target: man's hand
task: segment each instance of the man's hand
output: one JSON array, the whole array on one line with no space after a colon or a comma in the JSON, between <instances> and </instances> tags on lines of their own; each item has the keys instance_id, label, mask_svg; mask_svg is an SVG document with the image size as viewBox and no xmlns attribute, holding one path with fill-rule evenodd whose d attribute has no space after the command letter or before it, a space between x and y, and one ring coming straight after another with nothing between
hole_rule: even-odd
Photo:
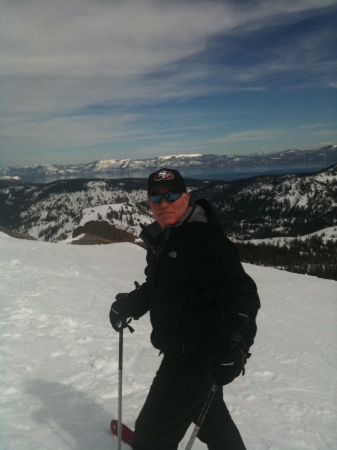
<instances>
[{"instance_id":1,"label":"man's hand","mask_svg":"<svg viewBox=\"0 0 337 450\"><path fill-rule=\"evenodd\" d=\"M122 315L120 311L121 311L122 299L126 297L129 294L124 293L120 293L115 296L116 300L111 306L110 312L109 315L110 322L115 331L119 332L124 328L128 327L129 318Z\"/></svg>"},{"instance_id":2,"label":"man's hand","mask_svg":"<svg viewBox=\"0 0 337 450\"><path fill-rule=\"evenodd\" d=\"M211 360L209 364L209 370L217 384L221 385L225 385L231 382L242 373L244 376L245 369L244 367L250 354L245 352L245 350L239 345L232 350L227 353L224 353L221 359L216 361Z\"/></svg>"}]
</instances>

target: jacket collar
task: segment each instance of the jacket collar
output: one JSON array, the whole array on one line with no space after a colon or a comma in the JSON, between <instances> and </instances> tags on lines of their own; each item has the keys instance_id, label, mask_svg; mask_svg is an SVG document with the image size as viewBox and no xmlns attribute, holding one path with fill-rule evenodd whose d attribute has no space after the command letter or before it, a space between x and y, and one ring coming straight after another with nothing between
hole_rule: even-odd
<instances>
[{"instance_id":1,"label":"jacket collar","mask_svg":"<svg viewBox=\"0 0 337 450\"><path fill-rule=\"evenodd\" d=\"M154 221L149 225L141 225L142 231L140 234L140 238L150 247L153 249L157 242L162 239L167 240L169 235L172 231L179 230L183 225L194 222L207 223L209 219L205 209L204 210L204 205L200 206L199 201L195 202L190 202L189 206L183 215L177 223L164 229L161 229L158 222Z\"/></svg>"}]
</instances>

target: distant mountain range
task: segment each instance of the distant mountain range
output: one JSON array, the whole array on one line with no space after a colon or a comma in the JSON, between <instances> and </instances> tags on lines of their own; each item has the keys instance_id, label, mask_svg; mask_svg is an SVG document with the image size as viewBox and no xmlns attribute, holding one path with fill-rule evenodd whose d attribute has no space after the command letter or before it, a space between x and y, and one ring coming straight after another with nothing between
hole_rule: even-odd
<instances>
[{"instance_id":1,"label":"distant mountain range","mask_svg":"<svg viewBox=\"0 0 337 450\"><path fill-rule=\"evenodd\" d=\"M28 233L36 239L53 242L67 242L73 238L89 240L87 235L91 235L91 243L104 243L122 240L134 241L140 230L140 224L152 221L147 205L146 178L122 178L120 179L84 179L60 180L46 184L25 182L20 180L0 180L0 225L16 232ZM214 205L226 234L236 239L258 239L285 236L293 237L305 235L330 227L337 227L337 164L315 174L272 176L268 175L230 182L211 180L187 179L187 185L193 198L207 198Z\"/></svg>"},{"instance_id":2,"label":"distant mountain range","mask_svg":"<svg viewBox=\"0 0 337 450\"><path fill-rule=\"evenodd\" d=\"M64 165L54 164L56 165L41 164L29 166L5 167L0 167L0 177L16 177L24 179L33 179L34 177L47 178L88 177L106 176L116 173L116 171L150 171L162 167L173 167L179 169L191 169L241 167L264 166L315 166L326 167L337 163L337 145L331 145L313 150L303 150L291 149L280 152L267 154L259 153L244 155L217 155L211 154L203 155L199 154L189 155L179 155L163 156L149 159L137 160L126 159L120 160L115 159L105 160L99 160L86 164Z\"/></svg>"}]
</instances>

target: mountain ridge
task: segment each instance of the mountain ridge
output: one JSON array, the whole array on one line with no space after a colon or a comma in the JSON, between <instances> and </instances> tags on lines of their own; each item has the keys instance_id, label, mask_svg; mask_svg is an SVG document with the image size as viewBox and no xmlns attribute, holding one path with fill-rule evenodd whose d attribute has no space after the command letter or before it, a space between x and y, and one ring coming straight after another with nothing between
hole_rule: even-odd
<instances>
[{"instance_id":1,"label":"mountain ridge","mask_svg":"<svg viewBox=\"0 0 337 450\"><path fill-rule=\"evenodd\" d=\"M212 180L187 179L187 185L193 199L202 197L208 199L216 210L221 224L227 235L235 239L258 239L285 236L294 237L311 233L337 224L337 164L315 174L287 175L267 175L231 182ZM17 232L30 234L36 239L54 242L66 242L73 237L74 230L85 225L89 221L105 221L136 236L140 233L140 223L148 223L152 221L147 205L146 178L123 178L121 179L83 179L61 180L45 184L14 180L0 180L0 225Z\"/></svg>"},{"instance_id":2,"label":"mountain ridge","mask_svg":"<svg viewBox=\"0 0 337 450\"><path fill-rule=\"evenodd\" d=\"M238 239L253 239L262 239L268 237L299 236L311 233L337 224L337 164L314 174L284 175L264 175L236 181L218 186L213 189L206 187L201 190L197 190L192 194L196 196L202 195L214 205L221 223L227 234Z\"/></svg>"},{"instance_id":3,"label":"mountain ridge","mask_svg":"<svg viewBox=\"0 0 337 450\"><path fill-rule=\"evenodd\" d=\"M116 171L148 171L155 170L160 167L174 167L181 170L183 169L224 168L233 167L299 165L309 165L307 166L323 165L328 166L337 163L337 145L330 145L313 150L307 150L289 149L284 151L262 154L264 153L255 153L244 155L186 154L163 156L153 158L136 160L126 159L114 159L98 160L82 164L39 164L28 166L14 166L12 167L0 166L0 177L18 177L20 178L37 176L42 177L93 176L99 174L106 175L116 173Z\"/></svg>"}]
</instances>

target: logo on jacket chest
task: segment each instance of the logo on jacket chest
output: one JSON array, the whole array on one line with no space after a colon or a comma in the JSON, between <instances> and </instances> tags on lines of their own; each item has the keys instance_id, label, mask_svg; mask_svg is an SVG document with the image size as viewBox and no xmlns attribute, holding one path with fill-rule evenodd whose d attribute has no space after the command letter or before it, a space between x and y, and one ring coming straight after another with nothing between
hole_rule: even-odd
<instances>
[{"instance_id":1,"label":"logo on jacket chest","mask_svg":"<svg viewBox=\"0 0 337 450\"><path fill-rule=\"evenodd\" d=\"M175 251L170 251L168 254L169 257L173 258L177 258L177 252Z\"/></svg>"}]
</instances>

